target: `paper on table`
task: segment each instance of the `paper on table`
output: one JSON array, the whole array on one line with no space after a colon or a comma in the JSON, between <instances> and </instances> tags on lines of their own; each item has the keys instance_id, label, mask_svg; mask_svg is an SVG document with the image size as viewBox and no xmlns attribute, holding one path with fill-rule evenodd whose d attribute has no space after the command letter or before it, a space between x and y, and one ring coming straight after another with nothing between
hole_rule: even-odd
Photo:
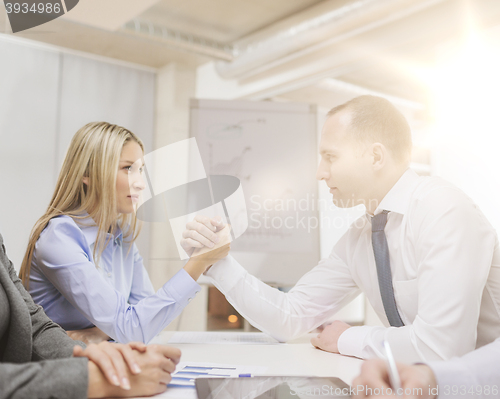
<instances>
[{"instance_id":1,"label":"paper on table","mask_svg":"<svg viewBox=\"0 0 500 399\"><path fill-rule=\"evenodd\" d=\"M170 344L243 344L279 344L279 342L273 338L263 333L245 333L223 332L175 332L168 342Z\"/></svg>"},{"instance_id":2,"label":"paper on table","mask_svg":"<svg viewBox=\"0 0 500 399\"><path fill-rule=\"evenodd\" d=\"M236 378L243 374L250 375L263 374L267 369L267 367L261 366L234 365L226 364L197 362L182 362L177 365L176 370L172 375L172 379L167 389L168 390L156 397L182 399L197 399L194 380L199 377L226 378Z\"/></svg>"}]
</instances>

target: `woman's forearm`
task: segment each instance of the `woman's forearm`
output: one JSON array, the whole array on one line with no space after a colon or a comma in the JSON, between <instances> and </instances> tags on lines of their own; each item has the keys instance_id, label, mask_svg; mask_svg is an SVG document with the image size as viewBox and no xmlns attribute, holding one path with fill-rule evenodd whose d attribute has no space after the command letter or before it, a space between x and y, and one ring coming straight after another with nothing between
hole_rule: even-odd
<instances>
[{"instance_id":1,"label":"woman's forearm","mask_svg":"<svg viewBox=\"0 0 500 399\"><path fill-rule=\"evenodd\" d=\"M218 261L222 259L228 255L230 248L230 243L215 248L199 255L191 257L184 267L185 271L196 281L208 268Z\"/></svg>"}]
</instances>

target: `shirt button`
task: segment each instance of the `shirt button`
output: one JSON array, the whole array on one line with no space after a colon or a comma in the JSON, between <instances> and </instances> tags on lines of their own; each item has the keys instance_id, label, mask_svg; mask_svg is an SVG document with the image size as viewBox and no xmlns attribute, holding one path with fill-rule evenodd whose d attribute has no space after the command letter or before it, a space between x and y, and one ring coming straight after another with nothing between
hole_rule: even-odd
<instances>
[{"instance_id":1,"label":"shirt button","mask_svg":"<svg viewBox=\"0 0 500 399\"><path fill-rule=\"evenodd\" d=\"M113 275L111 273L107 273L107 276L110 277Z\"/></svg>"}]
</instances>

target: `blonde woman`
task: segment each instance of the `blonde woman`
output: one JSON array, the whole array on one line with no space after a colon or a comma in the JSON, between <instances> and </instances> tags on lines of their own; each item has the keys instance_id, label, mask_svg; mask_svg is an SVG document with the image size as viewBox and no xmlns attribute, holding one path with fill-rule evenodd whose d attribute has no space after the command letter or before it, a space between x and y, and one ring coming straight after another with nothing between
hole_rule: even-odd
<instances>
[{"instance_id":1,"label":"blonde woman","mask_svg":"<svg viewBox=\"0 0 500 399\"><path fill-rule=\"evenodd\" d=\"M127 129L104 122L88 124L79 130L73 138L67 153L48 209L34 226L20 272L20 276L36 303L42 306L49 317L67 330L73 330L70 336L89 342L96 342L110 338L120 342L139 341L147 343L177 316L200 289L195 280L212 264L228 254L229 245L190 259L179 272L155 293L134 241L137 236L138 226L134 211L144 185L142 160L144 149L141 140Z\"/></svg>"}]
</instances>

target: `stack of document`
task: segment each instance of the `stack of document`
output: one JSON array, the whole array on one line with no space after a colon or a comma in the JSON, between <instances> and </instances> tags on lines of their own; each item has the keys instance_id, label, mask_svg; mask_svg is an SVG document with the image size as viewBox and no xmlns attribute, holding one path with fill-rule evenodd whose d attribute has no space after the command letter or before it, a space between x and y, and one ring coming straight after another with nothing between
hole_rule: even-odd
<instances>
[{"instance_id":1,"label":"stack of document","mask_svg":"<svg viewBox=\"0 0 500 399\"><path fill-rule=\"evenodd\" d=\"M252 366L234 365L212 363L190 362L182 362L177 365L176 370L172 375L172 379L166 390L168 391L158 396L165 398L174 398L197 399L195 387L195 379L200 377L221 378L228 378L249 377L256 374L263 374L267 369L267 367Z\"/></svg>"}]
</instances>

